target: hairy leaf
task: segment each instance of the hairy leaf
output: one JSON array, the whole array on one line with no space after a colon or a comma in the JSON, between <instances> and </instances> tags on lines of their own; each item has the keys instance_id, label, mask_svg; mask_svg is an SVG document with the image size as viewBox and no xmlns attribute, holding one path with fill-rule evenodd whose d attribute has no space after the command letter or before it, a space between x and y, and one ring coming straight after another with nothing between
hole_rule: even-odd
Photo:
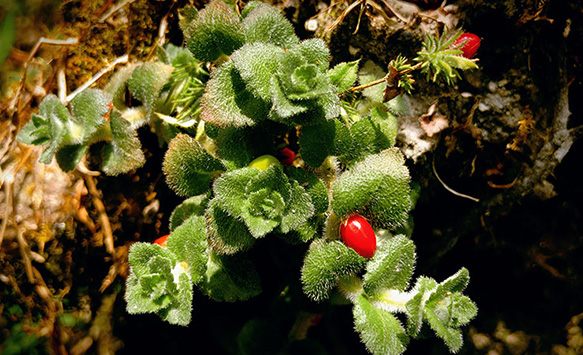
<instances>
[{"instance_id":1,"label":"hairy leaf","mask_svg":"<svg viewBox=\"0 0 583 355\"><path fill-rule=\"evenodd\" d=\"M344 216L356 210L362 210L362 214L382 226L390 228L397 227L406 221L412 204L410 196L409 177L408 169L404 164L404 159L401 153L395 147L374 155L370 155L362 161L355 164L351 169L340 176L333 187L333 194L332 207L337 216Z\"/></svg>"},{"instance_id":2,"label":"hairy leaf","mask_svg":"<svg viewBox=\"0 0 583 355\"><path fill-rule=\"evenodd\" d=\"M444 324L435 314L432 310L425 309L425 316L431 328L435 331L436 335L443 339L446 344L449 348L451 352L457 352L461 347L463 343L462 335L460 330L456 328L450 327Z\"/></svg>"},{"instance_id":3,"label":"hairy leaf","mask_svg":"<svg viewBox=\"0 0 583 355\"><path fill-rule=\"evenodd\" d=\"M215 200L211 200L207 212L207 233L210 245L215 253L220 254L234 254L238 252L247 250L251 248L255 242L255 238L250 233L245 223L231 216L220 207Z\"/></svg>"},{"instance_id":4,"label":"hairy leaf","mask_svg":"<svg viewBox=\"0 0 583 355\"><path fill-rule=\"evenodd\" d=\"M185 267L190 275L193 283L197 284L202 278L206 270L206 264L208 257L206 250L207 250L206 230L205 217L201 216L192 216L173 231L167 242L168 249L174 253L179 262L184 262L187 264Z\"/></svg>"},{"instance_id":5,"label":"hairy leaf","mask_svg":"<svg viewBox=\"0 0 583 355\"><path fill-rule=\"evenodd\" d=\"M247 168L243 168L224 173L222 176L215 180L213 187L213 191L218 205L226 211L230 215L234 217L240 216L243 212L243 206L246 199L246 187L251 178L259 174L258 169Z\"/></svg>"},{"instance_id":6,"label":"hairy leaf","mask_svg":"<svg viewBox=\"0 0 583 355\"><path fill-rule=\"evenodd\" d=\"M140 167L145 163L145 158L141 148L141 144L137 136L137 132L131 127L131 124L120 116L119 111L113 110L111 114L110 123L112 135L112 141L105 146L103 153L102 170L109 175L117 175L131 171Z\"/></svg>"},{"instance_id":7,"label":"hairy leaf","mask_svg":"<svg viewBox=\"0 0 583 355\"><path fill-rule=\"evenodd\" d=\"M274 76L271 79L271 94L272 104L270 118L285 123L289 122L288 118L307 112L315 104L311 101L302 101L294 102L287 97L278 78Z\"/></svg>"},{"instance_id":8,"label":"hairy leaf","mask_svg":"<svg viewBox=\"0 0 583 355\"><path fill-rule=\"evenodd\" d=\"M400 354L404 352L409 342L409 338L398 320L390 313L375 307L367 300L365 296L361 295L355 301L353 312L355 323L355 328L366 347L372 354Z\"/></svg>"},{"instance_id":9,"label":"hairy leaf","mask_svg":"<svg viewBox=\"0 0 583 355\"><path fill-rule=\"evenodd\" d=\"M469 271L465 268L461 268L457 273L451 276L439 284L437 288L434 293L433 292L428 302L433 302L443 298L446 294L456 292L460 292L464 290L469 282Z\"/></svg>"},{"instance_id":10,"label":"hairy leaf","mask_svg":"<svg viewBox=\"0 0 583 355\"><path fill-rule=\"evenodd\" d=\"M284 170L288 176L298 182L300 186L304 187L306 191L311 197L311 201L314 206L314 214L316 215L324 213L328 209L329 201L326 187L323 181L319 179L316 175L306 170L293 167L289 167Z\"/></svg>"},{"instance_id":11,"label":"hairy leaf","mask_svg":"<svg viewBox=\"0 0 583 355\"><path fill-rule=\"evenodd\" d=\"M70 171L74 169L83 157L88 148L87 144L78 144L76 145L68 145L63 147L57 151L56 156L57 161L60 167L64 171Z\"/></svg>"},{"instance_id":12,"label":"hairy leaf","mask_svg":"<svg viewBox=\"0 0 583 355\"><path fill-rule=\"evenodd\" d=\"M182 224L186 220L193 216L203 216L205 212L208 202L208 194L201 194L203 195L194 196L187 199L175 208L170 217L170 230L172 231Z\"/></svg>"},{"instance_id":13,"label":"hairy leaf","mask_svg":"<svg viewBox=\"0 0 583 355\"><path fill-rule=\"evenodd\" d=\"M322 239L313 242L310 247L305 258L301 273L301 279L304 291L308 297L316 301L320 301L329 297L330 292L336 285L340 276L344 276L356 273L362 269L366 263L366 259L356 253L354 250L347 247L342 243L338 241L328 242Z\"/></svg>"},{"instance_id":14,"label":"hairy leaf","mask_svg":"<svg viewBox=\"0 0 583 355\"><path fill-rule=\"evenodd\" d=\"M306 221L314 215L314 207L310 196L303 187L300 186L297 181L292 181L292 191L290 199L287 203L282 218L280 228L283 233L286 233L292 230L296 230L302 226Z\"/></svg>"},{"instance_id":15,"label":"hairy leaf","mask_svg":"<svg viewBox=\"0 0 583 355\"><path fill-rule=\"evenodd\" d=\"M222 256L211 252L207 266L207 271L204 279L200 286L202 292L211 298L216 301L224 301L228 302L243 301L255 296L261 293L261 286L259 276L253 263L245 256L239 254L231 256Z\"/></svg>"},{"instance_id":16,"label":"hairy leaf","mask_svg":"<svg viewBox=\"0 0 583 355\"><path fill-rule=\"evenodd\" d=\"M359 70L358 75L360 85L365 85L382 78L386 75L386 71L369 59ZM379 103L383 103L384 99L383 92L387 84L386 83L382 83L365 89L362 92L364 96L374 102Z\"/></svg>"},{"instance_id":17,"label":"hairy leaf","mask_svg":"<svg viewBox=\"0 0 583 355\"><path fill-rule=\"evenodd\" d=\"M83 131L82 126L71 117L68 110L55 95L49 94L43 100L39 106L39 115L33 114L32 119L21 131L18 136L18 140L26 144L44 145L49 142L49 146L44 150L39 159L42 163L49 164L59 149L63 146L81 143L83 136Z\"/></svg>"},{"instance_id":18,"label":"hairy leaf","mask_svg":"<svg viewBox=\"0 0 583 355\"><path fill-rule=\"evenodd\" d=\"M242 78L235 68L233 62L229 61L211 73L211 77L207 84L206 88L201 100L201 117L204 121L220 127L232 126L239 127L252 125L266 117L266 102L254 97L252 93L248 90Z\"/></svg>"},{"instance_id":19,"label":"hairy leaf","mask_svg":"<svg viewBox=\"0 0 583 355\"><path fill-rule=\"evenodd\" d=\"M398 127L397 120L395 116L379 107L376 107L371 110L371 115L361 119L353 124L350 128L350 132L353 138L353 149L358 153L353 153L352 156L359 159L369 154L376 154L395 145Z\"/></svg>"},{"instance_id":20,"label":"hairy leaf","mask_svg":"<svg viewBox=\"0 0 583 355\"><path fill-rule=\"evenodd\" d=\"M145 243L136 243L130 248L129 261L131 267L126 290L127 312L133 314L154 312L172 324L187 325L190 321L190 314L192 298L192 285L190 277L181 263L177 263L175 255L167 248Z\"/></svg>"},{"instance_id":21,"label":"hairy leaf","mask_svg":"<svg viewBox=\"0 0 583 355\"><path fill-rule=\"evenodd\" d=\"M112 102L117 109L122 111L127 108L125 103L125 99L126 89L128 84L128 80L132 77L133 71L139 66L136 64L125 67L119 70L113 75L104 89L104 92L112 96Z\"/></svg>"},{"instance_id":22,"label":"hairy leaf","mask_svg":"<svg viewBox=\"0 0 583 355\"><path fill-rule=\"evenodd\" d=\"M434 279L422 276L417 279L416 284L412 291L416 294L407 302L406 306L408 318L408 325L407 329L409 334L414 337L418 336L422 326L424 317L425 305L429 294L437 287L437 283Z\"/></svg>"},{"instance_id":23,"label":"hairy leaf","mask_svg":"<svg viewBox=\"0 0 583 355\"><path fill-rule=\"evenodd\" d=\"M338 121L334 120L315 125L302 127L300 139L300 153L304 161L310 166L316 168L320 166L329 155L343 155L349 152L352 144L349 129Z\"/></svg>"},{"instance_id":24,"label":"hairy leaf","mask_svg":"<svg viewBox=\"0 0 583 355\"><path fill-rule=\"evenodd\" d=\"M87 142L91 137L105 121L104 117L110 109L107 105L112 102L112 97L103 91L96 89L89 88L75 96L71 103L71 110L75 118L83 125L84 137L84 141Z\"/></svg>"},{"instance_id":25,"label":"hairy leaf","mask_svg":"<svg viewBox=\"0 0 583 355\"><path fill-rule=\"evenodd\" d=\"M154 105L154 102L163 86L164 86L170 77L174 69L172 66L159 62L147 62L134 69L132 74L128 81L128 88L133 97L141 101L144 105L148 113L151 113Z\"/></svg>"},{"instance_id":26,"label":"hairy leaf","mask_svg":"<svg viewBox=\"0 0 583 355\"><path fill-rule=\"evenodd\" d=\"M248 196L241 216L245 222L251 233L256 239L264 236L280 224L282 218L282 214L285 207L285 202L282 196L277 192L266 188L258 191L251 192Z\"/></svg>"},{"instance_id":27,"label":"hairy leaf","mask_svg":"<svg viewBox=\"0 0 583 355\"><path fill-rule=\"evenodd\" d=\"M179 275L177 290L169 306L160 310L156 313L163 319L171 324L186 326L190 324L192 315L193 285L189 277L184 273Z\"/></svg>"},{"instance_id":28,"label":"hairy leaf","mask_svg":"<svg viewBox=\"0 0 583 355\"><path fill-rule=\"evenodd\" d=\"M284 48L289 48L294 45L297 45L299 41L298 37L295 35L292 24L284 18L282 14L275 8L267 4L261 3L253 6L252 10L246 13L243 22L245 37L247 43L252 43L259 42L271 44Z\"/></svg>"},{"instance_id":29,"label":"hairy leaf","mask_svg":"<svg viewBox=\"0 0 583 355\"><path fill-rule=\"evenodd\" d=\"M242 168L246 166L252 161L254 157L261 155L260 153L262 144L258 139L257 132L253 129L257 126L252 127L243 127L239 128L233 127L226 127L218 130L217 134L216 141L218 147L217 154L225 163L230 169Z\"/></svg>"},{"instance_id":30,"label":"hairy leaf","mask_svg":"<svg viewBox=\"0 0 583 355\"><path fill-rule=\"evenodd\" d=\"M253 236L257 238L261 237L270 232L281 223L286 206L289 202L292 195L292 188L281 168L276 166L272 166L251 178L245 188L246 200L243 206L241 216L245 222ZM298 201L296 204L302 203ZM303 211L304 206L301 207Z\"/></svg>"},{"instance_id":31,"label":"hairy leaf","mask_svg":"<svg viewBox=\"0 0 583 355\"><path fill-rule=\"evenodd\" d=\"M244 36L243 27L240 22L238 15L224 2L215 0L209 3L204 9L200 11L192 22L186 26L185 34L186 46L193 53L194 57L200 60L209 62L217 60L222 55L229 55L244 44Z\"/></svg>"},{"instance_id":32,"label":"hairy leaf","mask_svg":"<svg viewBox=\"0 0 583 355\"><path fill-rule=\"evenodd\" d=\"M203 193L207 190L213 176L217 171L221 171L226 169L222 163L217 159L211 156L196 140L185 134L179 134L171 141L165 156L163 167L168 185L178 194L182 196L191 196Z\"/></svg>"},{"instance_id":33,"label":"hairy leaf","mask_svg":"<svg viewBox=\"0 0 583 355\"><path fill-rule=\"evenodd\" d=\"M257 42L244 45L231 56L234 66L241 76L246 85L247 89L257 97L268 102L271 96L270 90L271 82L271 78L277 70L278 62L278 54L283 51L280 47L266 43Z\"/></svg>"},{"instance_id":34,"label":"hairy leaf","mask_svg":"<svg viewBox=\"0 0 583 355\"><path fill-rule=\"evenodd\" d=\"M299 46L299 49L303 56L307 61L308 63L317 65L320 71L324 72L328 69L329 63L330 54L329 50L327 46L323 40L319 38L313 38L302 41Z\"/></svg>"},{"instance_id":35,"label":"hairy leaf","mask_svg":"<svg viewBox=\"0 0 583 355\"><path fill-rule=\"evenodd\" d=\"M337 89L336 93L341 93L353 86L357 79L357 72L360 59L352 62L344 62L337 65L333 69L328 70L327 75L331 82Z\"/></svg>"},{"instance_id":36,"label":"hairy leaf","mask_svg":"<svg viewBox=\"0 0 583 355\"><path fill-rule=\"evenodd\" d=\"M381 288L404 291L408 285L410 279L415 265L415 247L412 241L403 235L398 235L380 244L374 256L367 265L366 272L364 276L364 288L367 293L372 296Z\"/></svg>"}]
</instances>

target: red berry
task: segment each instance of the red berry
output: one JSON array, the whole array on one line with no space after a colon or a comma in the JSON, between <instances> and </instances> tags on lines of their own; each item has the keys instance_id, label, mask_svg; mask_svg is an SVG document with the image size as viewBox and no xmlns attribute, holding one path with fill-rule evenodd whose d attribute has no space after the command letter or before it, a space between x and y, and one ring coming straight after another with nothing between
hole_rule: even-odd
<instances>
[{"instance_id":1,"label":"red berry","mask_svg":"<svg viewBox=\"0 0 583 355\"><path fill-rule=\"evenodd\" d=\"M454 42L453 47L457 49L462 50L462 56L469 59L473 57L479 48L481 43L480 39L477 35L470 33L464 33Z\"/></svg>"},{"instance_id":2,"label":"red berry","mask_svg":"<svg viewBox=\"0 0 583 355\"><path fill-rule=\"evenodd\" d=\"M108 107L108 108L112 109L114 106L114 105L112 102L107 105Z\"/></svg>"},{"instance_id":3,"label":"red berry","mask_svg":"<svg viewBox=\"0 0 583 355\"><path fill-rule=\"evenodd\" d=\"M292 166L295 159L295 154L291 149L287 148L283 148L279 153L279 159L282 164L286 166Z\"/></svg>"},{"instance_id":4,"label":"red berry","mask_svg":"<svg viewBox=\"0 0 583 355\"><path fill-rule=\"evenodd\" d=\"M160 245L162 247L167 247L167 240L170 235L170 234L163 236L155 240L153 243L156 244Z\"/></svg>"},{"instance_id":5,"label":"red berry","mask_svg":"<svg viewBox=\"0 0 583 355\"><path fill-rule=\"evenodd\" d=\"M366 219L359 215L352 215L341 224L340 231L341 238L345 245L355 250L360 255L364 257L369 258L375 254L376 248L376 236L373 229Z\"/></svg>"}]
</instances>

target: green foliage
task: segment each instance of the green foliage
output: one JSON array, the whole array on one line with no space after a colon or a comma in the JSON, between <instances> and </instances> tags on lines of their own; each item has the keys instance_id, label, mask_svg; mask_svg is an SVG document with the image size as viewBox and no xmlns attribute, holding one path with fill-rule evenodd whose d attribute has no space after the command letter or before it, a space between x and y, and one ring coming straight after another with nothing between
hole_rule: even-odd
<instances>
[{"instance_id":1,"label":"green foliage","mask_svg":"<svg viewBox=\"0 0 583 355\"><path fill-rule=\"evenodd\" d=\"M209 197L205 194L201 194L203 195L194 196L187 199L174 209L170 218L170 230L172 231L182 224L185 221L192 216L200 216L204 215L208 202Z\"/></svg>"},{"instance_id":2,"label":"green foliage","mask_svg":"<svg viewBox=\"0 0 583 355\"><path fill-rule=\"evenodd\" d=\"M134 70L127 84L132 96L143 103L148 114L149 115L152 111L154 102L157 98L160 91L171 76L174 69L172 66L159 62L146 62Z\"/></svg>"},{"instance_id":3,"label":"green foliage","mask_svg":"<svg viewBox=\"0 0 583 355\"><path fill-rule=\"evenodd\" d=\"M353 86L357 79L357 73L359 64L359 60L347 63L340 63L333 68L328 71L327 75L331 82L337 89L337 93L341 93Z\"/></svg>"},{"instance_id":4,"label":"green foliage","mask_svg":"<svg viewBox=\"0 0 583 355\"><path fill-rule=\"evenodd\" d=\"M257 2L244 16L243 24L246 43L252 43L259 42L271 44L284 48L289 48L298 44L299 40L295 34L291 23L284 18L278 10L267 4Z\"/></svg>"},{"instance_id":5,"label":"green foliage","mask_svg":"<svg viewBox=\"0 0 583 355\"><path fill-rule=\"evenodd\" d=\"M212 2L189 25L185 25L188 46L197 59L211 61L217 59L221 53L230 55L229 59L212 73L201 102L201 118L206 122L222 127L232 126L236 127L251 126L265 119L269 119L289 125L308 124L337 117L339 112L338 88L332 84L327 75L329 52L323 40L313 39L300 42L293 32L293 27L277 10L267 4L253 3L250 10L244 10L243 22L237 22L232 11L228 7ZM348 85L347 72L356 70L339 67L334 77L338 85ZM222 49L217 43L219 37L224 38L223 42L229 44L229 50ZM221 25L214 25L219 15L227 18ZM245 40L237 37L243 35Z\"/></svg>"},{"instance_id":6,"label":"green foliage","mask_svg":"<svg viewBox=\"0 0 583 355\"><path fill-rule=\"evenodd\" d=\"M385 103L387 83L398 92L411 92L414 81L411 72L420 68L433 81L441 79L450 84L459 75L457 69L476 68L474 61L458 56L461 51L449 49L459 34L427 39L414 67L400 55L388 65L389 74L369 61L359 70L359 60L329 68L330 53L323 39L300 40L279 10L261 2L250 1L240 16L229 5L215 0L199 11L191 5L179 10L179 25L183 31L187 49L169 45L157 49L159 61L127 66L114 75L104 90L87 89L73 98L69 108L54 95L48 95L17 138L23 143L47 146L39 160L48 164L55 156L63 170L73 170L92 144L103 140L102 170L109 175L123 174L144 165L145 159L136 129L147 123L162 143L169 142L162 169L168 184L180 196L189 197L170 215L170 235L166 246L136 242L130 248L126 297L128 313L154 313L172 324L190 324L194 285L212 300L232 302L246 300L261 293L261 279L247 251L274 236L293 245L313 240L304 258L300 280L307 298L319 302L329 298L336 286L335 299L344 296L352 304L355 327L367 349L374 354L399 354L405 351L410 337L420 337L424 323L455 353L462 345L461 329L478 313L475 304L462 293L470 277L465 268L441 283L421 275L413 287L408 290L415 264L415 247L412 240L402 235L379 239L374 257L366 259L340 241L338 228L343 219L354 214L362 215L376 228L387 228L389 234L407 222L412 204L409 173L403 156L395 146L398 127L397 118L408 110L408 100L401 95ZM245 325L239 337L240 351L255 351L248 338L264 332L260 321ZM361 96L350 89L358 80L361 85L378 81L380 85L364 89ZM298 154L292 165L282 157L283 146ZM406 331L395 314L407 320ZM282 344L273 347L275 352L290 344Z\"/></svg>"},{"instance_id":7,"label":"green foliage","mask_svg":"<svg viewBox=\"0 0 583 355\"><path fill-rule=\"evenodd\" d=\"M341 175L333 186L332 208L338 216L345 216L353 211L358 210L376 224L390 228L395 228L406 221L411 204L408 170L404 164L404 159L399 150L393 148L374 155L369 155L361 162L356 163L352 168Z\"/></svg>"},{"instance_id":8,"label":"green foliage","mask_svg":"<svg viewBox=\"0 0 583 355\"><path fill-rule=\"evenodd\" d=\"M257 98L247 89L243 80L233 64L233 62L229 61L211 73L211 77L207 84L206 90L201 100L201 117L205 122L213 124L220 127L232 126L239 127L252 125L261 120L265 117L267 108L265 102Z\"/></svg>"},{"instance_id":9,"label":"green foliage","mask_svg":"<svg viewBox=\"0 0 583 355\"><path fill-rule=\"evenodd\" d=\"M305 162L310 166L316 168L320 166L329 155L342 156L345 154L352 154L352 137L348 128L338 120L332 120L316 125L303 127L299 142L301 147L300 152Z\"/></svg>"},{"instance_id":10,"label":"green foliage","mask_svg":"<svg viewBox=\"0 0 583 355\"><path fill-rule=\"evenodd\" d=\"M182 196L192 196L201 194L207 191L209 185L213 174L225 170L224 165L217 159L213 157L201 146L199 142L187 135L180 134L171 141L164 159L163 168L169 186L178 194Z\"/></svg>"},{"instance_id":11,"label":"green foliage","mask_svg":"<svg viewBox=\"0 0 583 355\"><path fill-rule=\"evenodd\" d=\"M439 38L428 35L423 45L422 51L418 52L418 56L414 60L418 62L423 63L421 71L427 75L427 79L435 82L439 79L445 81L448 85L452 85L455 80L460 77L457 69L467 70L468 69L477 69L476 60L468 59L459 55L463 53L460 49L451 49L452 45L462 34L463 30L459 30L449 33L445 33Z\"/></svg>"},{"instance_id":12,"label":"green foliage","mask_svg":"<svg viewBox=\"0 0 583 355\"><path fill-rule=\"evenodd\" d=\"M70 115L68 110L55 95L50 94L46 96L39 107L39 115L33 114L31 122L24 127L18 135L18 139L25 144L43 145L47 143L51 144L41 153L40 161L46 164L49 164L59 149L64 146L70 144L80 143L82 139L83 135L79 122L76 122Z\"/></svg>"},{"instance_id":13,"label":"green foliage","mask_svg":"<svg viewBox=\"0 0 583 355\"><path fill-rule=\"evenodd\" d=\"M279 226L279 230L284 233L297 229L313 215L314 208L309 195L297 182L288 179L279 166L272 166L262 171L252 168L245 168L227 172L215 181L213 188L217 205L231 216L242 220L255 238L261 238Z\"/></svg>"},{"instance_id":14,"label":"green foliage","mask_svg":"<svg viewBox=\"0 0 583 355\"><path fill-rule=\"evenodd\" d=\"M142 166L145 162L145 158L141 148L141 144L137 136L137 132L132 128L130 123L121 117L119 111L113 110L111 115L110 124L112 137L110 142L106 145L103 152L102 169L107 175L116 175L129 172Z\"/></svg>"},{"instance_id":15,"label":"green foliage","mask_svg":"<svg viewBox=\"0 0 583 355\"><path fill-rule=\"evenodd\" d=\"M285 169L287 175L298 182L300 186L304 187L306 191L309 195L314 206L314 214L316 215L324 213L328 209L329 201L326 187L323 181L314 174L306 170L292 167Z\"/></svg>"},{"instance_id":16,"label":"green foliage","mask_svg":"<svg viewBox=\"0 0 583 355\"><path fill-rule=\"evenodd\" d=\"M204 216L192 216L185 221L173 231L167 242L168 249L176 255L177 260L186 263L188 272L193 283L197 284L202 279L206 269L206 265L208 257L207 253L206 226Z\"/></svg>"},{"instance_id":17,"label":"green foliage","mask_svg":"<svg viewBox=\"0 0 583 355\"><path fill-rule=\"evenodd\" d=\"M172 324L187 325L191 320L192 284L187 269L169 249L154 245L143 243L136 243L131 247L129 261L132 266L127 281L127 288L126 297L128 313L133 314L154 312L162 318Z\"/></svg>"},{"instance_id":18,"label":"green foliage","mask_svg":"<svg viewBox=\"0 0 583 355\"><path fill-rule=\"evenodd\" d=\"M71 101L69 110L54 94L47 95L40 104L38 114L33 114L32 121L22 129L18 136L19 141L27 144L48 145L39 160L47 164L51 162L54 156L62 169L66 171L73 170L88 150L89 145L102 141L107 142L103 150L102 169L107 175L116 175L129 172L142 166L146 161L135 129L150 121L150 117L156 106L162 89L174 70L172 66L158 62L149 62L139 65L129 66L116 73L104 90L93 89L89 88L76 95ZM130 92L134 100L140 101L143 105L136 107L128 107L126 100L126 89ZM153 127L160 126L156 121L152 121ZM203 75L199 71L196 75Z\"/></svg>"},{"instance_id":19,"label":"green foliage","mask_svg":"<svg viewBox=\"0 0 583 355\"><path fill-rule=\"evenodd\" d=\"M369 155L378 153L395 145L397 130L397 118L383 106L372 108L370 116L361 118L349 127L337 120L329 121L316 125L303 127L300 139L300 151L305 163L314 168L319 167L328 156L337 156L343 163L349 167L362 160Z\"/></svg>"},{"instance_id":20,"label":"green foliage","mask_svg":"<svg viewBox=\"0 0 583 355\"><path fill-rule=\"evenodd\" d=\"M204 68L204 63L195 59L191 53L187 49L168 44L159 51L164 62L173 66L174 70L162 90L165 94L165 100L159 107L167 113L174 115L158 114L158 116L168 123L177 125L183 127L190 127L197 123L200 110L200 100L204 91L206 81L208 80L208 73Z\"/></svg>"},{"instance_id":21,"label":"green foliage","mask_svg":"<svg viewBox=\"0 0 583 355\"><path fill-rule=\"evenodd\" d=\"M236 69L245 83L248 90L257 97L263 100L269 100L270 96L270 80L277 70L277 62L273 60L279 53L281 49L275 45L268 43L257 42L247 44L234 53L231 58Z\"/></svg>"},{"instance_id":22,"label":"green foliage","mask_svg":"<svg viewBox=\"0 0 583 355\"><path fill-rule=\"evenodd\" d=\"M415 294L406 305L409 318L408 333L415 337L419 335L423 321L427 322L439 337L443 339L452 353L459 350L463 344L461 332L458 328L468 323L477 313L477 307L468 297L461 294L469 280L469 272L463 268L452 276L439 284L429 278L419 278L413 290Z\"/></svg>"},{"instance_id":23,"label":"green foliage","mask_svg":"<svg viewBox=\"0 0 583 355\"><path fill-rule=\"evenodd\" d=\"M83 127L83 142L88 143L98 130L106 121L104 116L108 113L109 109L108 104L112 102L111 96L100 90L89 88L75 96L71 102L71 110L72 114L80 123Z\"/></svg>"},{"instance_id":24,"label":"green foliage","mask_svg":"<svg viewBox=\"0 0 583 355\"><path fill-rule=\"evenodd\" d=\"M346 247L343 243L336 241L326 242L325 240L319 239L312 243L305 258L301 273L301 279L304 291L308 297L316 301L320 301L329 297L330 293L337 283L340 276L345 276L357 273L365 266L366 259L356 253L353 249Z\"/></svg>"},{"instance_id":25,"label":"green foliage","mask_svg":"<svg viewBox=\"0 0 583 355\"><path fill-rule=\"evenodd\" d=\"M367 300L365 296L361 296L356 299L353 312L355 323L355 327L367 349L374 354L400 354L404 352L409 341L409 338L398 320L390 313L375 307Z\"/></svg>"},{"instance_id":26,"label":"green foliage","mask_svg":"<svg viewBox=\"0 0 583 355\"><path fill-rule=\"evenodd\" d=\"M216 199L211 201L207 210L207 234L210 245L215 253L220 254L233 254L247 250L252 247L255 242L255 238L250 233L245 223L231 216L219 206Z\"/></svg>"},{"instance_id":27,"label":"green foliage","mask_svg":"<svg viewBox=\"0 0 583 355\"><path fill-rule=\"evenodd\" d=\"M412 241L404 236L398 235L385 242L381 243L373 257L367 265L364 277L364 289L368 295L374 295L380 288L389 289L394 289L400 291L404 291L407 287L415 265L415 247Z\"/></svg>"},{"instance_id":28,"label":"green foliage","mask_svg":"<svg viewBox=\"0 0 583 355\"><path fill-rule=\"evenodd\" d=\"M212 1L202 10L195 16L191 12L189 17L195 17L189 25L184 25L184 32L187 48L193 53L194 57L202 61L215 61L222 55L228 55L244 44L244 35L242 26L236 13L228 5L221 1Z\"/></svg>"},{"instance_id":29,"label":"green foliage","mask_svg":"<svg viewBox=\"0 0 583 355\"><path fill-rule=\"evenodd\" d=\"M216 301L224 301L228 302L243 301L255 296L261 293L261 286L259 277L254 264L245 256L240 254L232 256L224 256L211 253L207 265L207 271L201 284L201 291Z\"/></svg>"}]
</instances>

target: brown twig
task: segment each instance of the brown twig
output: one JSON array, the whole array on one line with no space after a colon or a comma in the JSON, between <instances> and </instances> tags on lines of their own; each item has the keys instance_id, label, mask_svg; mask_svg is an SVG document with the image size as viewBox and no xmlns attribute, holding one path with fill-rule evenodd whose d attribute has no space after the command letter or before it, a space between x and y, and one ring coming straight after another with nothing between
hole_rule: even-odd
<instances>
[{"instance_id":1,"label":"brown twig","mask_svg":"<svg viewBox=\"0 0 583 355\"><path fill-rule=\"evenodd\" d=\"M389 72L386 76L382 78L369 83L358 86L352 87L343 92L350 92L359 91L379 84L386 83L392 80L397 77L408 73L414 70L421 68L424 62L421 62L411 67L395 73L393 75Z\"/></svg>"},{"instance_id":2,"label":"brown twig","mask_svg":"<svg viewBox=\"0 0 583 355\"><path fill-rule=\"evenodd\" d=\"M96 186L94 178L90 176L83 175L84 180L88 190L92 198L93 203L99 215L99 218L101 225L102 230L104 234L104 243L107 251L110 255L114 255L115 252L114 247L113 233L112 232L111 224L104 205L100 197L100 193Z\"/></svg>"},{"instance_id":3,"label":"brown twig","mask_svg":"<svg viewBox=\"0 0 583 355\"><path fill-rule=\"evenodd\" d=\"M26 61L23 66L23 74L20 81L19 85L13 98L9 106L8 111L11 115L17 111L20 98L20 94L23 88L24 88L27 71L29 65L32 60L43 44L65 46L75 45L79 42L78 38L69 38L65 40L49 39L42 37L37 42L31 51Z\"/></svg>"},{"instance_id":4,"label":"brown twig","mask_svg":"<svg viewBox=\"0 0 583 355\"><path fill-rule=\"evenodd\" d=\"M353 9L359 5L363 4L365 0L357 0L346 8L342 13L324 32L325 33L329 32L330 31L340 24L344 19Z\"/></svg>"},{"instance_id":5,"label":"brown twig","mask_svg":"<svg viewBox=\"0 0 583 355\"><path fill-rule=\"evenodd\" d=\"M404 23L408 23L408 19L405 18L396 11L387 0L381 0L381 1L394 15L399 21Z\"/></svg>"},{"instance_id":6,"label":"brown twig","mask_svg":"<svg viewBox=\"0 0 583 355\"><path fill-rule=\"evenodd\" d=\"M117 64L127 63L130 57L126 54L117 58L111 63L96 74L90 79L66 97L65 104L69 102L77 95L86 89L90 86L105 74L114 69Z\"/></svg>"}]
</instances>

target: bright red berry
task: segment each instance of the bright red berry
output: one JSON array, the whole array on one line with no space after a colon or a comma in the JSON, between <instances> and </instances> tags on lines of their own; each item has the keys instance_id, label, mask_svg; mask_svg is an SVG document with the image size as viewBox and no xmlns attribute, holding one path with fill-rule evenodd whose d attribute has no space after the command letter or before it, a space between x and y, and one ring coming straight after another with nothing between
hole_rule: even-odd
<instances>
[{"instance_id":1,"label":"bright red berry","mask_svg":"<svg viewBox=\"0 0 583 355\"><path fill-rule=\"evenodd\" d=\"M107 104L108 108L113 109L114 107L114 105L112 101L110 104L109 102L108 106Z\"/></svg>"},{"instance_id":2,"label":"bright red berry","mask_svg":"<svg viewBox=\"0 0 583 355\"><path fill-rule=\"evenodd\" d=\"M462 51L462 56L469 59L473 57L479 48L481 43L480 39L477 35L470 33L464 33L454 42L453 47Z\"/></svg>"},{"instance_id":3,"label":"bright red berry","mask_svg":"<svg viewBox=\"0 0 583 355\"><path fill-rule=\"evenodd\" d=\"M355 250L360 255L364 257L369 258L375 254L376 248L376 236L374 230L366 219L359 215L353 215L341 223L340 230L341 238L345 245Z\"/></svg>"},{"instance_id":4,"label":"bright red berry","mask_svg":"<svg viewBox=\"0 0 583 355\"><path fill-rule=\"evenodd\" d=\"M293 163L295 159L295 154L291 149L287 148L283 148L283 149L279 151L279 159L282 164L286 166L290 166L294 164Z\"/></svg>"},{"instance_id":5,"label":"bright red berry","mask_svg":"<svg viewBox=\"0 0 583 355\"><path fill-rule=\"evenodd\" d=\"M160 245L162 247L167 247L167 240L170 235L170 234L163 236L155 240L153 243L156 244Z\"/></svg>"}]
</instances>

